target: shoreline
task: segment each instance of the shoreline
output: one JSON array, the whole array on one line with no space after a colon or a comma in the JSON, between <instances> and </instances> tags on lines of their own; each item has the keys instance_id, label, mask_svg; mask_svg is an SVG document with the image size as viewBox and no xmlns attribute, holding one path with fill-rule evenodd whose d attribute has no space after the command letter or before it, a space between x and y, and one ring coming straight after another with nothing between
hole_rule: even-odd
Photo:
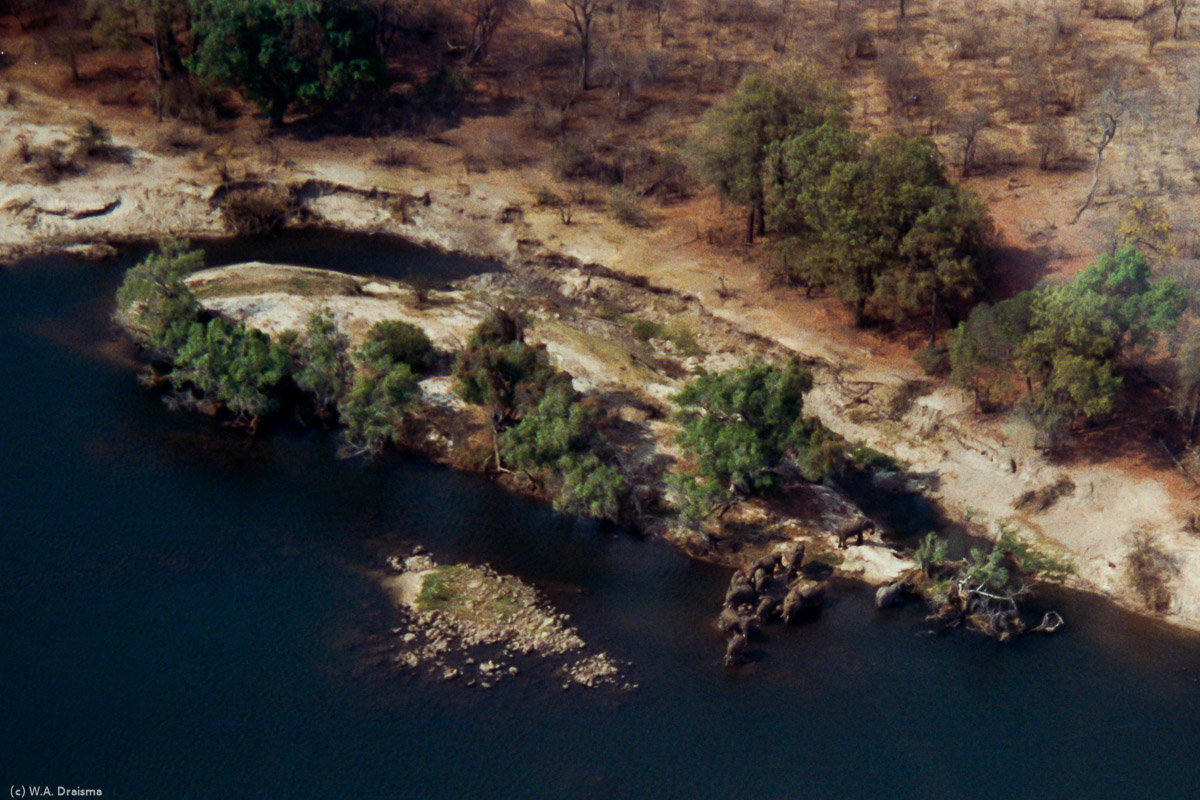
<instances>
[{"instance_id":1,"label":"shoreline","mask_svg":"<svg viewBox=\"0 0 1200 800\"><path fill-rule=\"evenodd\" d=\"M628 290L692 305L749 341L802 355L815 376L807 408L834 432L906 461L912 473L937 477L925 494L953 521L988 534L1009 523L1076 558L1077 582L1138 613L1200 631L1200 550L1181 526L1181 513L1169 487L1155 478L1132 479L1119 464L1054 466L1032 448L1029 435L1012 421L978 418L955 388L929 381L933 390L915 397L897 414L896 394L908 383L926 381L913 365L885 362L857 334L833 337L796 325L797 308L757 290L757 274L731 274L731 296L721 297L727 273L698 254L677 229L637 232L591 209L582 209L573 224L565 226L551 210L538 209L530 200L537 178L509 172L463 177L440 168L388 170L334 158L315 163L268 166L252 180L285 186L314 220L311 226L349 232L394 235L418 245L499 261L507 273L531 265L585 282L603 276L623 281ZM237 237L226 229L212 200L222 187L185 167L181 157L161 157L140 151L131 175L117 175L83 185L79 180L54 186L11 184L0 191L0 213L14 217L0 246L0 261L60 253L75 245L154 240L168 234L217 240ZM1178 562L1171 583L1174 604L1166 614L1149 613L1132 593L1122 571L1133 531L1151 530L1163 551ZM1015 498L1053 483L1064 472L1080 489L1073 495L1035 514L1012 509ZM115 193L123 202L102 215L80 214L109 205Z\"/></svg>"}]
</instances>

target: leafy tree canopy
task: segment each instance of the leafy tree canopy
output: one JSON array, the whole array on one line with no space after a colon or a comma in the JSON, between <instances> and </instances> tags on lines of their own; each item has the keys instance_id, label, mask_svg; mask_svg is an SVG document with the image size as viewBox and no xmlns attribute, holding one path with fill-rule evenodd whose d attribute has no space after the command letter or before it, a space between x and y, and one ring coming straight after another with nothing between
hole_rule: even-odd
<instances>
[{"instance_id":1,"label":"leafy tree canopy","mask_svg":"<svg viewBox=\"0 0 1200 800\"><path fill-rule=\"evenodd\" d=\"M954 379L981 398L1000 399L1005 375L1022 377L1030 390L1035 419L1047 429L1061 428L1079 417L1091 419L1112 412L1121 398L1120 358L1131 350L1152 348L1161 332L1174 329L1187 306L1186 293L1174 279L1153 280L1146 259L1134 246L1127 246L1084 270L1070 284L1054 287L1044 286L992 306L980 306L947 338Z\"/></svg>"},{"instance_id":2,"label":"leafy tree canopy","mask_svg":"<svg viewBox=\"0 0 1200 800\"><path fill-rule=\"evenodd\" d=\"M712 109L703 121L702 134L696 144L701 170L709 181L727 198L750 209L751 226L757 212L760 222L764 214L764 181L768 152L771 146L803 131L818 127L828 122L843 127L850 100L843 90L819 78L815 70L803 65L790 65L768 71L751 74L742 81L737 91L727 102Z\"/></svg>"},{"instance_id":3,"label":"leafy tree canopy","mask_svg":"<svg viewBox=\"0 0 1200 800\"><path fill-rule=\"evenodd\" d=\"M296 344L294 352L298 368L293 377L298 386L313 397L318 409L327 409L333 406L345 393L352 379L353 368L348 355L348 340L337 328L332 312L326 307L310 315L303 335Z\"/></svg>"},{"instance_id":4,"label":"leafy tree canopy","mask_svg":"<svg viewBox=\"0 0 1200 800\"><path fill-rule=\"evenodd\" d=\"M629 489L618 468L602 461L599 451L604 447L598 433L598 411L585 403L569 382L560 382L551 386L536 406L525 413L520 422L500 435L499 448L505 462L512 467L551 482L555 491L555 508L560 511L616 520Z\"/></svg>"},{"instance_id":5,"label":"leafy tree canopy","mask_svg":"<svg viewBox=\"0 0 1200 800\"><path fill-rule=\"evenodd\" d=\"M367 369L358 371L351 391L338 405L339 418L345 427L345 436L350 445L363 452L377 452L396 441L404 411L420 397L419 381L407 364L400 363L383 373Z\"/></svg>"},{"instance_id":6,"label":"leafy tree canopy","mask_svg":"<svg viewBox=\"0 0 1200 800\"><path fill-rule=\"evenodd\" d=\"M396 364L407 364L413 372L421 372L433 365L433 345L427 334L419 327L401 320L385 320L377 323L369 330L363 344L358 352L358 357L365 363L373 365L376 369L385 370Z\"/></svg>"},{"instance_id":7,"label":"leafy tree canopy","mask_svg":"<svg viewBox=\"0 0 1200 800\"><path fill-rule=\"evenodd\" d=\"M518 424L504 431L500 439L500 449L506 463L518 468L532 471L544 466L553 465L564 456L585 449L589 443L591 432L596 416L595 410L580 403L580 397L568 382L560 382L549 388L539 403L525 413Z\"/></svg>"},{"instance_id":8,"label":"leafy tree canopy","mask_svg":"<svg viewBox=\"0 0 1200 800\"><path fill-rule=\"evenodd\" d=\"M626 481L617 467L604 463L593 451L563 459L560 463L562 486L554 502L555 509L563 513L578 514L600 519L618 521L622 507L629 490Z\"/></svg>"},{"instance_id":9,"label":"leafy tree canopy","mask_svg":"<svg viewBox=\"0 0 1200 800\"><path fill-rule=\"evenodd\" d=\"M197 75L226 85L243 87L248 97L260 104L273 123L280 123L288 107L297 100L312 106L330 106L353 99L384 81L384 63L377 46L373 19L359 4L334 0L193 0L192 31L197 44L188 64Z\"/></svg>"},{"instance_id":10,"label":"leafy tree canopy","mask_svg":"<svg viewBox=\"0 0 1200 800\"><path fill-rule=\"evenodd\" d=\"M681 406L677 417L683 426L680 442L698 462L702 474L740 491L762 491L777 488L779 484L779 469L785 458L793 459L807 479L815 480L825 476L834 467L834 453L818 422L803 418L803 396L811 387L811 375L795 365L779 368L760 363L698 378L673 398Z\"/></svg>"},{"instance_id":11,"label":"leafy tree canopy","mask_svg":"<svg viewBox=\"0 0 1200 800\"><path fill-rule=\"evenodd\" d=\"M189 384L210 399L223 404L240 418L253 421L278 407L274 391L288 372L289 356L285 347L279 344L272 344L262 332L217 317L207 323L193 322L189 328L186 340L179 349L170 379L178 388Z\"/></svg>"},{"instance_id":12,"label":"leafy tree canopy","mask_svg":"<svg viewBox=\"0 0 1200 800\"><path fill-rule=\"evenodd\" d=\"M872 142L860 154L857 136L827 126L782 142L776 149L780 155L772 215L773 226L786 234L779 251L785 272L808 285L827 288L854 305L856 322L862 324L869 308L892 320L928 310L934 327L939 306L949 300L969 300L980 286L983 255L992 229L990 220L974 196L947 181L935 146L929 139L886 136Z\"/></svg>"},{"instance_id":13,"label":"leafy tree canopy","mask_svg":"<svg viewBox=\"0 0 1200 800\"><path fill-rule=\"evenodd\" d=\"M186 242L168 240L155 252L127 272L116 294L117 308L114 319L128 330L139 344L168 355L173 354L189 336L189 327L198 315L199 305L184 281L187 275L202 268L204 264L203 251L190 251Z\"/></svg>"},{"instance_id":14,"label":"leafy tree canopy","mask_svg":"<svg viewBox=\"0 0 1200 800\"><path fill-rule=\"evenodd\" d=\"M552 385L570 382L570 376L552 366L544 348L530 346L524 342L524 322L520 316L498 309L476 327L466 347L458 356L453 371L459 396L467 402L489 406L504 418L536 406Z\"/></svg>"},{"instance_id":15,"label":"leafy tree canopy","mask_svg":"<svg viewBox=\"0 0 1200 800\"><path fill-rule=\"evenodd\" d=\"M1174 329L1188 304L1186 291L1178 281L1172 279L1152 280L1150 267L1143 253L1135 245L1129 245L1111 255L1106 254L1077 277L1074 283L1077 291L1094 293L1102 297L1106 313L1116 325L1120 333L1117 346L1120 351L1132 347L1152 347L1159 333Z\"/></svg>"}]
</instances>

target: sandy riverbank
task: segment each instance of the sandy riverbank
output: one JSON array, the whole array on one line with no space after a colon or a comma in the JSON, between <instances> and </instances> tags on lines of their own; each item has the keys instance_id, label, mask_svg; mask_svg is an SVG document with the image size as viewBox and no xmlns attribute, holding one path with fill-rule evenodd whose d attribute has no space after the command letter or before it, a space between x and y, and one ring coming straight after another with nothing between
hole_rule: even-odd
<instances>
[{"instance_id":1,"label":"sandy riverbank","mask_svg":"<svg viewBox=\"0 0 1200 800\"><path fill-rule=\"evenodd\" d=\"M223 180L267 182L286 187L313 218L338 229L397 234L423 244L496 257L513 266L562 264L563 287L597 280L579 267L594 263L669 291L654 297L692 304L750 342L801 353L812 365L818 383L808 405L831 429L909 462L912 471L936 475L929 492L954 516L989 531L1007 523L1039 536L1050 547L1064 549L1076 562L1079 581L1139 610L1142 601L1131 589L1127 567L1135 533L1146 532L1164 558L1172 601L1165 617L1178 623L1200 628L1200 539L1185 529L1184 517L1196 508L1196 494L1174 473L1118 461L1089 465L1054 465L1034 449L1030 432L1013 423L979 418L955 389L941 385L902 408L893 402L898 386L923 376L871 334L838 328L819 302L772 289L734 254L718 254L698 240L694 226L670 221L649 232L626 228L596 208L579 208L568 226L555 211L534 206L535 190L553 179L537 169L495 170L483 175L465 175L453 143L419 143L419 166L392 168L377 166L354 142L286 142L268 153L250 145L229 151L218 166L201 153L166 153L155 144L155 131L115 130L117 144L130 150L131 164L91 164L86 175L46 186L14 172L0 188L0 258L9 259L77 244L172 235L219 235L227 232L214 199ZM17 131L40 142L64 137L76 121L71 112L32 94L21 107L0 109L1 149L8 150ZM564 367L586 379L595 349L569 346L579 331L549 327L542 336L548 345L558 341ZM1054 483L1063 472L1074 481L1076 492L1041 511L1017 511L1013 504L1024 494ZM658 397L671 383L649 375L632 359L620 381L641 380ZM459 325L446 322L445 336L459 336ZM731 345L730 359L748 354ZM473 316L460 310L463 325Z\"/></svg>"}]
</instances>

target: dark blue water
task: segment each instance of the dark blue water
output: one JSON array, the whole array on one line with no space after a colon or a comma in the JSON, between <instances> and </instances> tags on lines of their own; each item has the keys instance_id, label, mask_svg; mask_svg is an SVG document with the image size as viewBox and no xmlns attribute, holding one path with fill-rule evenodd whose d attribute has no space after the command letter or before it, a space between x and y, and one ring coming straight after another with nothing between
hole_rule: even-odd
<instances>
[{"instance_id":1,"label":"dark blue water","mask_svg":"<svg viewBox=\"0 0 1200 800\"><path fill-rule=\"evenodd\" d=\"M1078 595L1064 598L1065 632L1004 646L959 635L926 641L916 612L877 616L866 592L845 594L814 626L772 631L761 661L733 676L717 667L722 643L709 625L727 575L657 544L563 517L504 493L479 477L462 476L399 456L373 462L335 458L336 443L317 433L248 437L196 416L173 413L137 385L123 346L111 340L106 317L122 266L44 259L0 274L0 612L0 793L11 783L96 788L115 798L718 798L1200 798L1200 642ZM487 691L432 685L372 667L356 643L387 619L387 601L361 572L400 539L421 542L441 558L483 560L547 586L590 642L631 663L637 693L563 691L557 681L522 675ZM416 250L399 257L388 243L358 242L374 273L426 264ZM296 250L281 260L327 264Z\"/></svg>"}]
</instances>

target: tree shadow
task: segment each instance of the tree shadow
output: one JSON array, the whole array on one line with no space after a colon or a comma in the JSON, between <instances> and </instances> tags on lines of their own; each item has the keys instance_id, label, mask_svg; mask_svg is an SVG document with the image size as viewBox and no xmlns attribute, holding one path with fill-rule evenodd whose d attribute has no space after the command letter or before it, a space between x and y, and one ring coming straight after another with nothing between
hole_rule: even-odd
<instances>
[{"instance_id":1,"label":"tree shadow","mask_svg":"<svg viewBox=\"0 0 1200 800\"><path fill-rule=\"evenodd\" d=\"M1012 245L1001 245L993 248L987 267L989 278L985 290L992 302L1004 299L1035 287L1044 279L1053 255L1047 246L1023 247Z\"/></svg>"}]
</instances>

